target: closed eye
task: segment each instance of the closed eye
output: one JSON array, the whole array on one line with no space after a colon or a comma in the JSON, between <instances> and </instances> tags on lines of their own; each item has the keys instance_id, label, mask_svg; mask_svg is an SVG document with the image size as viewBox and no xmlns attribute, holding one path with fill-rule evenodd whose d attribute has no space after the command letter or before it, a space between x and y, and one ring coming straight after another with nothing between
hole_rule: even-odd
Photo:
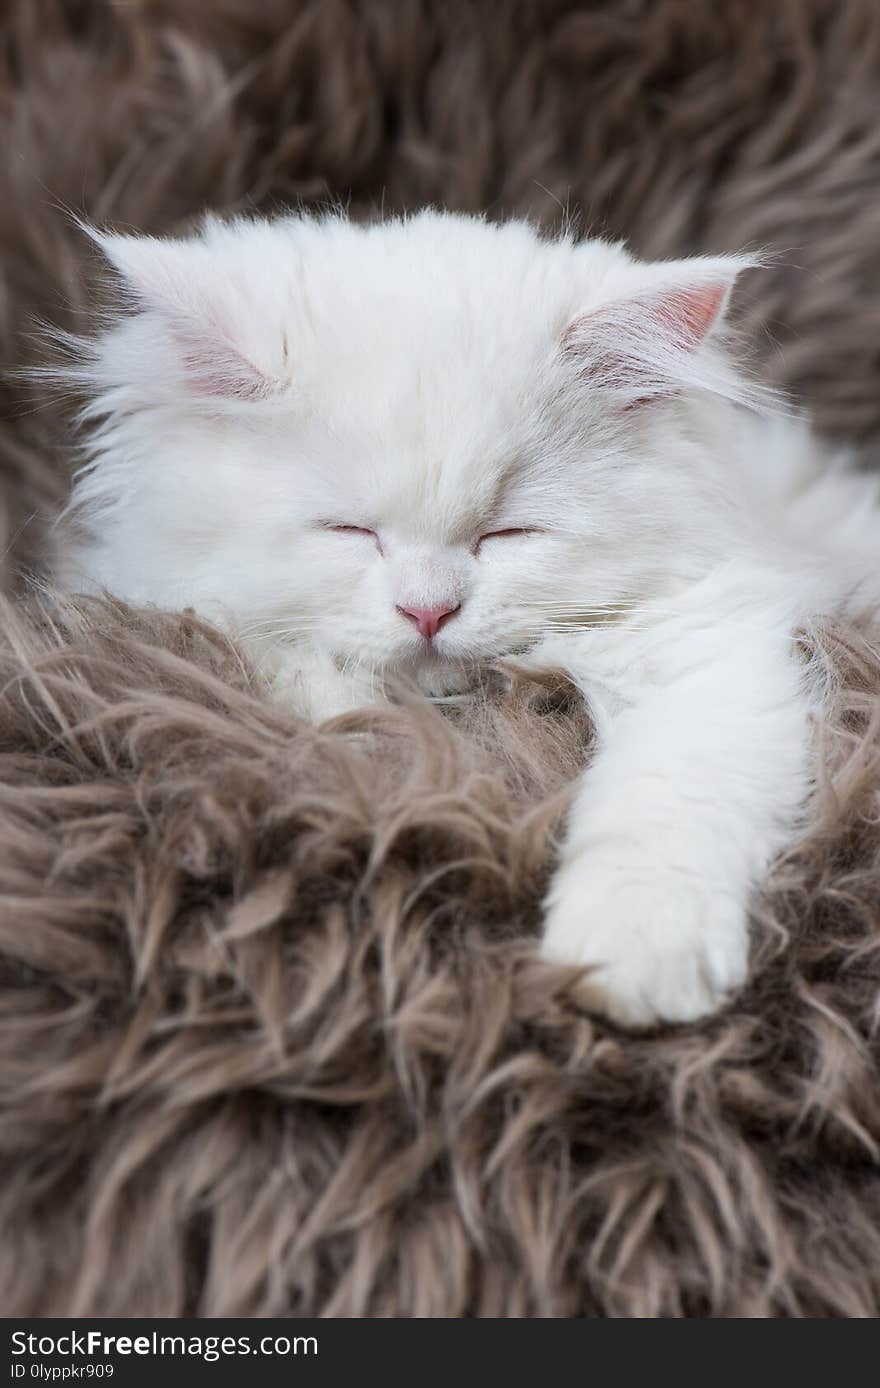
<instances>
[{"instance_id":1,"label":"closed eye","mask_svg":"<svg viewBox=\"0 0 880 1388\"><path fill-rule=\"evenodd\" d=\"M321 522L321 528L331 532L343 535L357 536L369 538L374 542L379 553L383 553L382 546L377 532L369 528L351 524L345 524L326 522Z\"/></svg>"},{"instance_id":2,"label":"closed eye","mask_svg":"<svg viewBox=\"0 0 880 1388\"><path fill-rule=\"evenodd\" d=\"M483 544L488 541L530 536L536 534L544 533L540 527L525 527L515 528L511 527L486 533L480 536L475 547L474 553L478 553Z\"/></svg>"}]
</instances>

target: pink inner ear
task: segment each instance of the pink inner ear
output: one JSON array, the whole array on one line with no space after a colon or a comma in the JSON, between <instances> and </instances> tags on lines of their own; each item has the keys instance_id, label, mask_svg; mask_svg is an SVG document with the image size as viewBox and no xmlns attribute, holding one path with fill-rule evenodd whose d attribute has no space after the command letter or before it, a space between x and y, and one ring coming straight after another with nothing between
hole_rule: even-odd
<instances>
[{"instance_id":1,"label":"pink inner ear","mask_svg":"<svg viewBox=\"0 0 880 1388\"><path fill-rule=\"evenodd\" d=\"M574 319L564 334L564 345L589 351L589 339L616 340L620 347L643 340L649 335L681 346L694 347L706 337L716 321L723 306L727 291L726 285L712 283L691 288L662 290L603 305Z\"/></svg>"},{"instance_id":2,"label":"pink inner ear","mask_svg":"<svg viewBox=\"0 0 880 1388\"><path fill-rule=\"evenodd\" d=\"M264 399L269 393L269 386L265 377L253 366L219 344L215 349L207 343L195 348L184 347L182 358L188 382L198 393L235 400L252 401Z\"/></svg>"},{"instance_id":3,"label":"pink inner ear","mask_svg":"<svg viewBox=\"0 0 880 1388\"><path fill-rule=\"evenodd\" d=\"M253 401L264 399L270 392L272 383L262 371L238 350L227 327L215 310L205 313L204 322L190 322L179 319L171 324L173 335L180 348L188 383L199 393L238 401Z\"/></svg>"},{"instance_id":4,"label":"pink inner ear","mask_svg":"<svg viewBox=\"0 0 880 1388\"><path fill-rule=\"evenodd\" d=\"M643 301L648 314L670 330L672 335L697 344L707 336L722 309L727 290L725 286L713 284L659 294Z\"/></svg>"},{"instance_id":5,"label":"pink inner ear","mask_svg":"<svg viewBox=\"0 0 880 1388\"><path fill-rule=\"evenodd\" d=\"M578 317L569 326L563 337L564 350L581 361L583 377L623 397L626 407L677 392L683 382L679 370L712 329L724 307L728 286L723 283L714 282L692 286L662 288L611 302Z\"/></svg>"}]
</instances>

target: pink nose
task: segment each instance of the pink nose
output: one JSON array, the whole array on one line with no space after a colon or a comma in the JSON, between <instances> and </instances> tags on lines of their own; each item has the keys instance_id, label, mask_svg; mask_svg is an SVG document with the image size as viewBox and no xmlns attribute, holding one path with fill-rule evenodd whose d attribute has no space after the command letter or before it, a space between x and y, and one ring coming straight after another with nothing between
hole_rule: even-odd
<instances>
[{"instance_id":1,"label":"pink nose","mask_svg":"<svg viewBox=\"0 0 880 1388\"><path fill-rule=\"evenodd\" d=\"M398 605L397 610L417 628L422 637L430 641L444 624L459 610L461 603L453 607L416 608L404 607Z\"/></svg>"}]
</instances>

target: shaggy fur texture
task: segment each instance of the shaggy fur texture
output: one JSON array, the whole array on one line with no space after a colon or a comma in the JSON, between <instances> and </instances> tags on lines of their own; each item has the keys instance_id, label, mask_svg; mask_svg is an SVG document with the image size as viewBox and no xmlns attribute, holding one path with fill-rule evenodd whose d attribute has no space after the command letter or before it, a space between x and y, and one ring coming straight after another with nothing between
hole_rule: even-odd
<instances>
[{"instance_id":1,"label":"shaggy fur texture","mask_svg":"<svg viewBox=\"0 0 880 1388\"><path fill-rule=\"evenodd\" d=\"M0 1145L0 1303L7 1314L878 1315L880 1301L880 657L871 626L816 634L839 693L823 737L825 773L804 839L776 868L757 913L752 985L729 1011L702 1026L630 1039L579 1011L568 972L539 963L530 947L559 817L587 738L579 709L557 684L499 683L458 720L412 705L356 716L315 732L268 705L230 642L192 619L131 612L109 601L64 608L31 600L0 615ZM349 196L358 211L436 201L556 219L558 198L651 256L767 244L782 251L743 313L768 375L800 393L825 427L861 444L870 466L880 429L877 357L880 15L873 0L696 6L689 0L491 5L400 0L144 0L127 4L10 0L0 21L0 349L12 365L40 356L34 319L82 328L89 299L87 257L62 208L152 231L180 224L200 210ZM0 445L5 588L46 554L48 520L67 489L65 401L49 407L4 369Z\"/></svg>"}]
</instances>

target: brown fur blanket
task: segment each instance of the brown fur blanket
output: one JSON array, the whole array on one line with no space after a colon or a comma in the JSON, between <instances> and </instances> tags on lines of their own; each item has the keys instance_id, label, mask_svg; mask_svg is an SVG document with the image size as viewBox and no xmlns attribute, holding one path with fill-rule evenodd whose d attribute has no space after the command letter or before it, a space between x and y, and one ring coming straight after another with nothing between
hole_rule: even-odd
<instances>
[{"instance_id":1,"label":"brown fur blanket","mask_svg":"<svg viewBox=\"0 0 880 1388\"><path fill-rule=\"evenodd\" d=\"M689 0L442 0L8 0L0 16L0 539L6 597L0 620L0 1309L8 1314L877 1316L880 1309L880 656L872 623L815 635L839 690L823 739L823 775L804 838L776 867L756 908L751 986L728 1010L705 1024L632 1039L580 1011L570 974L535 958L538 908L567 787L586 754L582 712L558 682L493 685L465 717L407 704L310 730L266 701L232 643L192 617L130 611L108 600L64 607L32 594L71 467L68 401L49 400L15 370L45 352L39 323L81 327L90 315L89 265L69 211L146 230L169 229L200 211L350 200L354 212L438 203L556 221L567 211L653 255L764 246L778 253L773 268L751 277L740 306L757 361L874 464L880 428L880 138L880 12L873 0L693 3Z\"/></svg>"}]
</instances>

